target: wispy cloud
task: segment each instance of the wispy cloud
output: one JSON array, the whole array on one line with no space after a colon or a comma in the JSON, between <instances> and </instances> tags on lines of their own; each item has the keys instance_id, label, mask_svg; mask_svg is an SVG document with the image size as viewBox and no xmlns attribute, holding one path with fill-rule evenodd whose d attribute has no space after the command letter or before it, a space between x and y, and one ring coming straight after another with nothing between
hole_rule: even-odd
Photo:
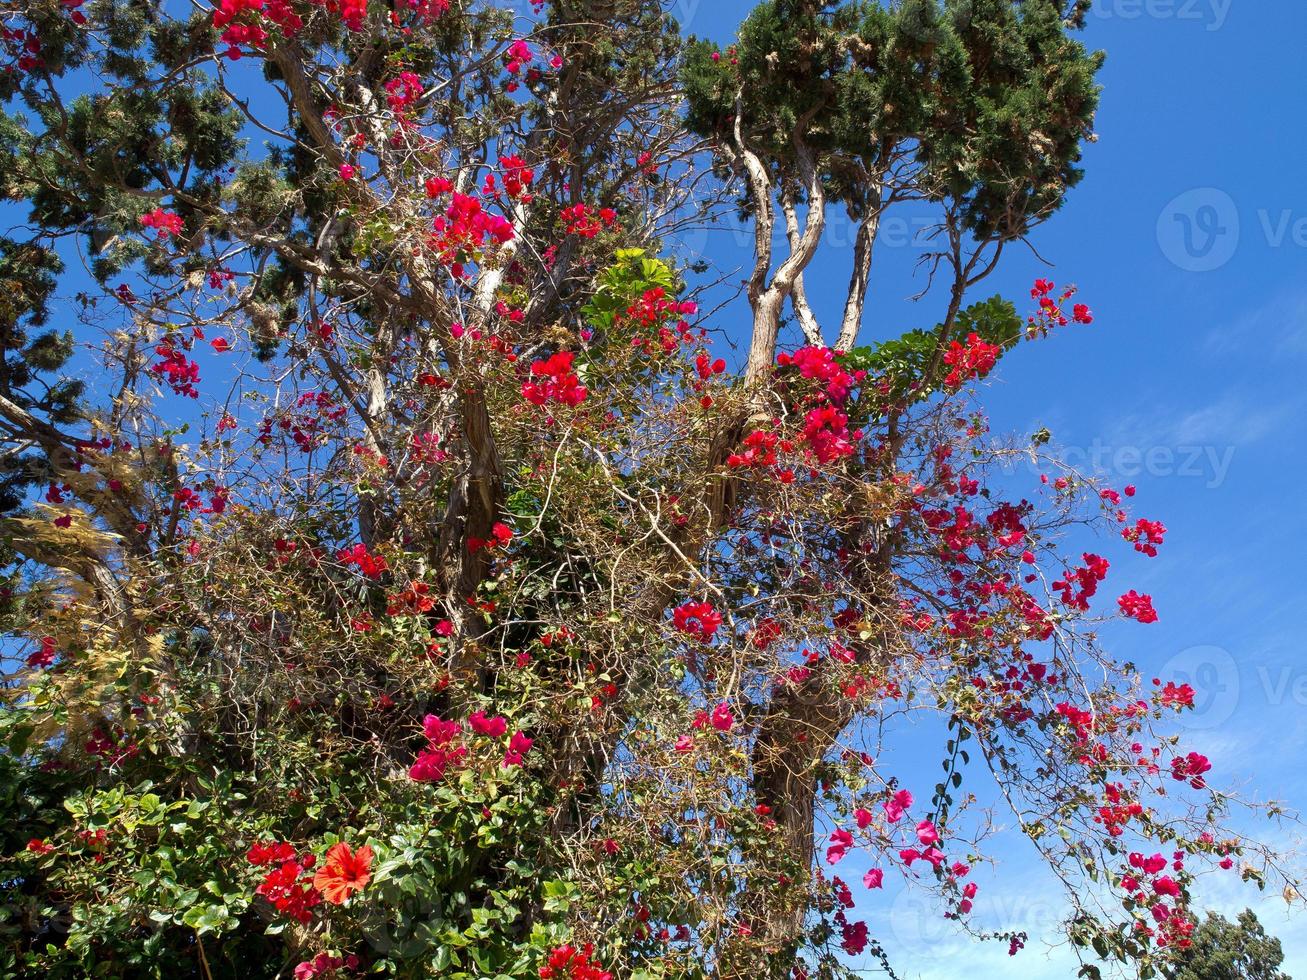
<instances>
[{"instance_id":1,"label":"wispy cloud","mask_svg":"<svg viewBox=\"0 0 1307 980\"><path fill-rule=\"evenodd\" d=\"M1116 417L1103 439L1112 445L1149 446L1199 446L1204 445L1245 446L1260 441L1288 424L1302 410L1304 399L1296 395L1277 404L1268 405L1241 392L1229 391L1216 400L1197 408L1166 409L1160 406L1146 413L1137 413Z\"/></svg>"},{"instance_id":2,"label":"wispy cloud","mask_svg":"<svg viewBox=\"0 0 1307 980\"><path fill-rule=\"evenodd\" d=\"M1213 404L1184 415L1173 423L1170 435L1175 445L1204 444L1247 445L1265 438L1289 422L1300 406L1301 399L1295 398L1276 405L1254 405L1247 399L1230 393Z\"/></svg>"},{"instance_id":3,"label":"wispy cloud","mask_svg":"<svg viewBox=\"0 0 1307 980\"><path fill-rule=\"evenodd\" d=\"M1286 356L1307 356L1307 290L1296 289L1282 293L1260 307L1248 312L1233 322L1210 328L1202 339L1201 350L1212 358L1227 358L1244 354L1263 360L1268 354Z\"/></svg>"}]
</instances>

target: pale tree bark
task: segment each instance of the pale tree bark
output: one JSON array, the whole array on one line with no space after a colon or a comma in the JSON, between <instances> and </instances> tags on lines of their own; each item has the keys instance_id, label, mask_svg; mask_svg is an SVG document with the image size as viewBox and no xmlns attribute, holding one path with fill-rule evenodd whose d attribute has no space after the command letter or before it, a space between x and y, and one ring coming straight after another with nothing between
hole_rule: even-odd
<instances>
[{"instance_id":1,"label":"pale tree bark","mask_svg":"<svg viewBox=\"0 0 1307 980\"><path fill-rule=\"evenodd\" d=\"M835 348L846 351L855 347L861 328L867 295L874 250L881 217L894 195L886 193L886 155L889 147L882 143L879 152L881 163L870 173L864 163L858 167L862 177L862 192L864 197L858 210L860 216L854 242L853 265L840 329ZM850 220L854 219L854 209L851 204L849 211Z\"/></svg>"},{"instance_id":2,"label":"pale tree bark","mask_svg":"<svg viewBox=\"0 0 1307 980\"><path fill-rule=\"evenodd\" d=\"M825 190L812 153L802 136L802 123L793 138L799 175L807 195L807 209L803 231L796 244L767 283L766 267L759 273L760 258L750 285L749 296L753 311L753 327L745 378L746 386L757 388L770 377L776 352L780 321L785 301L791 296L797 280L815 255L825 226ZM767 195L769 218L767 224L767 265L770 266L770 237L772 233L770 214L771 184L761 163L739 140L740 148L749 164L751 186L757 199L759 192Z\"/></svg>"},{"instance_id":3,"label":"pale tree bark","mask_svg":"<svg viewBox=\"0 0 1307 980\"><path fill-rule=\"evenodd\" d=\"M881 213L879 209L869 213L859 222L854 244L853 265L841 326L835 348L844 351L850 350L855 346L861 329L872 263L873 254Z\"/></svg>"},{"instance_id":4,"label":"pale tree bark","mask_svg":"<svg viewBox=\"0 0 1307 980\"><path fill-rule=\"evenodd\" d=\"M792 295L792 303L806 341L812 346L823 346L824 342L820 326L808 302L804 282L802 271L796 278ZM788 244L792 253L799 247L801 237L793 188L788 182L782 192L782 209L785 219Z\"/></svg>"}]
</instances>

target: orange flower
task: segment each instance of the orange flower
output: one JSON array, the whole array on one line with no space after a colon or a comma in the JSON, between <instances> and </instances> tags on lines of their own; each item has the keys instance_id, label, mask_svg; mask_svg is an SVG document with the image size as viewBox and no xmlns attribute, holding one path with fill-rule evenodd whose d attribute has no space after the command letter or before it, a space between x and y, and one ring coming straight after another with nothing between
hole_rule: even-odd
<instances>
[{"instance_id":1,"label":"orange flower","mask_svg":"<svg viewBox=\"0 0 1307 980\"><path fill-rule=\"evenodd\" d=\"M353 892L361 890L369 883L373 852L366 844L353 853L348 845L342 842L334 845L327 852L324 863L317 871L313 880L314 887L322 892L325 899L332 904L343 904Z\"/></svg>"}]
</instances>

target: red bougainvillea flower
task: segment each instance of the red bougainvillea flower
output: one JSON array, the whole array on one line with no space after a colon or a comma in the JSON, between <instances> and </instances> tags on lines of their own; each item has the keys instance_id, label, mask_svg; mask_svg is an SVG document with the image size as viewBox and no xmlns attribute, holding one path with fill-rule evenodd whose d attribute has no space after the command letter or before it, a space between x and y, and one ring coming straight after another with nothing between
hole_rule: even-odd
<instances>
[{"instance_id":1,"label":"red bougainvillea flower","mask_svg":"<svg viewBox=\"0 0 1307 980\"><path fill-rule=\"evenodd\" d=\"M1168 876L1161 876L1153 884L1154 891L1158 894L1176 898L1180 897L1181 892L1180 888L1173 879Z\"/></svg>"},{"instance_id":2,"label":"red bougainvillea flower","mask_svg":"<svg viewBox=\"0 0 1307 980\"><path fill-rule=\"evenodd\" d=\"M39 855L43 855L55 850L54 846L47 841L36 838L32 838L27 842L26 849L30 852Z\"/></svg>"},{"instance_id":3,"label":"red bougainvillea flower","mask_svg":"<svg viewBox=\"0 0 1307 980\"><path fill-rule=\"evenodd\" d=\"M851 833L844 829L838 829L831 834L831 843L827 851L827 863L834 865L843 859L854 844Z\"/></svg>"},{"instance_id":4,"label":"red bougainvillea flower","mask_svg":"<svg viewBox=\"0 0 1307 980\"><path fill-rule=\"evenodd\" d=\"M839 921L841 928L841 948L847 953L854 956L859 955L864 951L869 941L867 924L863 920L852 923L845 921Z\"/></svg>"},{"instance_id":5,"label":"red bougainvillea flower","mask_svg":"<svg viewBox=\"0 0 1307 980\"><path fill-rule=\"evenodd\" d=\"M445 721L434 715L427 715L424 719L423 725L424 733L434 746L441 747L448 745L461 731L461 724L456 721Z\"/></svg>"},{"instance_id":6,"label":"red bougainvillea flower","mask_svg":"<svg viewBox=\"0 0 1307 980\"><path fill-rule=\"evenodd\" d=\"M151 374L168 385L175 393L194 398L198 398L196 383L200 381L198 364L187 357L183 350L178 347L172 337L168 336L161 339L155 348L155 352L161 359L147 369Z\"/></svg>"},{"instance_id":7,"label":"red bougainvillea flower","mask_svg":"<svg viewBox=\"0 0 1307 980\"><path fill-rule=\"evenodd\" d=\"M902 818L913 804L913 795L908 790L900 790L891 799L883 805L889 822L896 822Z\"/></svg>"},{"instance_id":8,"label":"red bougainvillea flower","mask_svg":"<svg viewBox=\"0 0 1307 980\"><path fill-rule=\"evenodd\" d=\"M502 522L495 522L491 530L492 538L484 540L476 537L469 537L468 542L468 550L474 553L484 548L489 549L508 547L514 536L513 530L507 525Z\"/></svg>"},{"instance_id":9,"label":"red bougainvillea flower","mask_svg":"<svg viewBox=\"0 0 1307 980\"><path fill-rule=\"evenodd\" d=\"M554 948L550 953L545 966L540 967L539 976L544 980L612 980L612 973L600 969L599 965L592 960L593 947L590 943L579 949L568 944Z\"/></svg>"},{"instance_id":10,"label":"red bougainvillea flower","mask_svg":"<svg viewBox=\"0 0 1307 980\"><path fill-rule=\"evenodd\" d=\"M265 898L283 915L306 925L313 917L313 908L322 902L317 892L300 876L314 866L316 858L311 854L298 856L293 846L285 842L270 842L265 844L257 843L251 847L247 856L249 863L258 866L272 866L254 892Z\"/></svg>"},{"instance_id":11,"label":"red bougainvillea flower","mask_svg":"<svg viewBox=\"0 0 1307 980\"><path fill-rule=\"evenodd\" d=\"M257 842L248 849L246 860L251 864L257 866L264 866L276 863L296 860L296 852L294 847L288 843L282 842Z\"/></svg>"},{"instance_id":12,"label":"red bougainvillea flower","mask_svg":"<svg viewBox=\"0 0 1307 980\"><path fill-rule=\"evenodd\" d=\"M366 577L374 580L379 578L389 568L386 559L382 556L369 554L366 544L358 544L350 549L344 549L338 552L337 559L346 566L357 566L360 572Z\"/></svg>"},{"instance_id":13,"label":"red bougainvillea flower","mask_svg":"<svg viewBox=\"0 0 1307 980\"><path fill-rule=\"evenodd\" d=\"M489 737L500 737L506 733L508 722L501 716L489 717L482 711L478 710L469 716L468 723L474 732Z\"/></svg>"},{"instance_id":14,"label":"red bougainvillea flower","mask_svg":"<svg viewBox=\"0 0 1307 980\"><path fill-rule=\"evenodd\" d=\"M182 218L174 212L166 211L161 208L155 208L154 210L140 217L140 224L144 227L155 230L158 238L162 240L181 233L183 226Z\"/></svg>"},{"instance_id":15,"label":"red bougainvillea flower","mask_svg":"<svg viewBox=\"0 0 1307 980\"><path fill-rule=\"evenodd\" d=\"M356 970L360 961L358 956L352 954L344 957L332 956L327 953L320 953L312 959L302 962L295 967L293 973L295 980L312 980L334 976L341 969Z\"/></svg>"},{"instance_id":16,"label":"red bougainvillea flower","mask_svg":"<svg viewBox=\"0 0 1307 980\"><path fill-rule=\"evenodd\" d=\"M426 715L423 724L424 733L430 744L415 760L408 773L413 781L428 783L442 780L448 767L459 764L468 752L464 745L450 746L463 729L458 721L445 721L434 715Z\"/></svg>"},{"instance_id":17,"label":"red bougainvillea flower","mask_svg":"<svg viewBox=\"0 0 1307 980\"><path fill-rule=\"evenodd\" d=\"M46 636L41 639L40 649L28 656L25 661L29 667L38 668L47 668L54 663L58 651L56 642L53 637Z\"/></svg>"},{"instance_id":18,"label":"red bougainvillea flower","mask_svg":"<svg viewBox=\"0 0 1307 980\"><path fill-rule=\"evenodd\" d=\"M1149 875L1154 875L1165 869L1168 863L1166 858L1161 853L1145 858L1141 853L1130 853L1129 858L1130 866L1143 871Z\"/></svg>"},{"instance_id":19,"label":"red bougainvillea flower","mask_svg":"<svg viewBox=\"0 0 1307 980\"><path fill-rule=\"evenodd\" d=\"M429 783L438 782L443 779L450 765L460 763L467 754L466 746L458 746L451 749L435 747L426 750L419 754L410 767L409 776L414 782Z\"/></svg>"},{"instance_id":20,"label":"red bougainvillea flower","mask_svg":"<svg viewBox=\"0 0 1307 980\"><path fill-rule=\"evenodd\" d=\"M726 702L722 702L715 706L710 716L710 721L713 727L722 732L729 732L733 729L735 722L735 716Z\"/></svg>"},{"instance_id":21,"label":"red bougainvillea flower","mask_svg":"<svg viewBox=\"0 0 1307 980\"><path fill-rule=\"evenodd\" d=\"M534 361L530 367L531 380L523 383L521 389L523 397L533 404L543 406L550 401L574 407L585 401L588 391L580 382L573 369L574 354L570 352L559 352L546 359Z\"/></svg>"},{"instance_id":22,"label":"red bougainvillea flower","mask_svg":"<svg viewBox=\"0 0 1307 980\"><path fill-rule=\"evenodd\" d=\"M610 208L592 209L582 203L561 210L560 216L566 227L567 233L584 238L594 238L606 227L611 227L617 221L617 212Z\"/></svg>"},{"instance_id":23,"label":"red bougainvillea flower","mask_svg":"<svg viewBox=\"0 0 1307 980\"><path fill-rule=\"evenodd\" d=\"M1135 590L1132 590L1119 598L1118 603L1123 613L1128 617L1145 624L1153 623L1158 621L1158 616L1153 607L1151 596L1138 594Z\"/></svg>"},{"instance_id":24,"label":"red bougainvillea flower","mask_svg":"<svg viewBox=\"0 0 1307 980\"><path fill-rule=\"evenodd\" d=\"M352 851L347 844L341 842L332 846L327 852L324 864L317 871L313 880L314 887L321 892L328 902L338 905L343 904L354 892L363 890L370 880L370 871L373 859L373 850L366 845L360 846L357 851Z\"/></svg>"},{"instance_id":25,"label":"red bougainvillea flower","mask_svg":"<svg viewBox=\"0 0 1307 980\"><path fill-rule=\"evenodd\" d=\"M505 768L522 765L524 757L533 745L533 740L519 730L511 738L503 762Z\"/></svg>"},{"instance_id":26,"label":"red bougainvillea flower","mask_svg":"<svg viewBox=\"0 0 1307 980\"><path fill-rule=\"evenodd\" d=\"M1163 706L1173 707L1177 710L1194 707L1195 691L1188 683L1179 685L1174 682L1168 682L1158 698L1158 703Z\"/></svg>"},{"instance_id":27,"label":"red bougainvillea flower","mask_svg":"<svg viewBox=\"0 0 1307 980\"><path fill-rule=\"evenodd\" d=\"M819 462L828 463L853 454L855 449L851 441L854 437L848 430L848 418L842 411L832 406L823 406L810 411L806 414L802 438Z\"/></svg>"},{"instance_id":28,"label":"red bougainvillea flower","mask_svg":"<svg viewBox=\"0 0 1307 980\"><path fill-rule=\"evenodd\" d=\"M871 869L864 875L863 880L864 886L870 889L878 889L882 887L883 883L883 871L879 869Z\"/></svg>"},{"instance_id":29,"label":"red bougainvillea flower","mask_svg":"<svg viewBox=\"0 0 1307 980\"><path fill-rule=\"evenodd\" d=\"M678 631L708 643L722 623L722 617L710 603L689 601L673 610L673 624Z\"/></svg>"},{"instance_id":30,"label":"red bougainvillea flower","mask_svg":"<svg viewBox=\"0 0 1307 980\"><path fill-rule=\"evenodd\" d=\"M1171 769L1173 778L1178 781L1188 781L1194 789L1202 789L1206 785L1203 776L1212 769L1209 759L1200 753L1190 752L1187 756L1177 757L1172 760Z\"/></svg>"},{"instance_id":31,"label":"red bougainvillea flower","mask_svg":"<svg viewBox=\"0 0 1307 980\"><path fill-rule=\"evenodd\" d=\"M965 346L956 340L951 342L949 350L944 354L944 363L952 368L945 380L946 387L956 390L969 380L983 378L992 370L996 363L1001 350L999 346L986 342L975 333L970 333Z\"/></svg>"},{"instance_id":32,"label":"red bougainvillea flower","mask_svg":"<svg viewBox=\"0 0 1307 980\"><path fill-rule=\"evenodd\" d=\"M780 623L769 617L759 621L749 635L749 642L756 649L765 650L783 635L783 628Z\"/></svg>"},{"instance_id":33,"label":"red bougainvillea flower","mask_svg":"<svg viewBox=\"0 0 1307 980\"><path fill-rule=\"evenodd\" d=\"M923 820L915 828L918 839L923 846L930 846L938 843L940 838L938 833L933 823L928 820Z\"/></svg>"},{"instance_id":34,"label":"red bougainvillea flower","mask_svg":"<svg viewBox=\"0 0 1307 980\"><path fill-rule=\"evenodd\" d=\"M1127 528L1122 531L1122 536L1125 540L1133 543L1137 551L1151 557L1157 557L1157 547L1164 543L1164 539L1167 529L1161 522L1140 518L1133 528Z\"/></svg>"}]
</instances>

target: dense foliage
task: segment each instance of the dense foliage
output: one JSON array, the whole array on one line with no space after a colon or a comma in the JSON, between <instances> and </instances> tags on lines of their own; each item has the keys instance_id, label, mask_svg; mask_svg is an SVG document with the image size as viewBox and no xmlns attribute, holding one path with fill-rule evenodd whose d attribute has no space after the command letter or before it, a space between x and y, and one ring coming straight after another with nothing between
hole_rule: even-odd
<instances>
[{"instance_id":1,"label":"dense foliage","mask_svg":"<svg viewBox=\"0 0 1307 980\"><path fill-rule=\"evenodd\" d=\"M1210 912L1194 932L1191 947L1180 956L1177 968L1170 976L1177 980L1292 980L1279 969L1283 961L1283 953L1279 941L1267 935L1257 917L1249 910L1243 910L1234 924L1221 916Z\"/></svg>"},{"instance_id":2,"label":"dense foliage","mask_svg":"<svg viewBox=\"0 0 1307 980\"><path fill-rule=\"evenodd\" d=\"M18 218L0 245L0 493L7 683L1 708L0 973L7 976L833 977L884 955L854 893L895 884L932 893L940 914L967 930L992 817L969 781L994 780L1015 824L1069 888L1071 937L1095 977L1104 958L1154 977L1194 943L1193 885L1204 872L1282 878L1275 855L1227 829L1233 798L1208 786L1210 762L1167 729L1195 692L1164 678L1149 683L1099 649L1095 623L1106 613L1154 623L1151 597L1105 584L1110 568L1157 557L1166 527L1129 511L1135 488L1102 486L1060 464L1045 432L1006 448L991 436L974 397L979 384L1015 346L1093 323L1073 288L1042 280L1017 302L971 295L1009 245L1032 233L1074 185L1096 106L1099 57L1073 38L1087 4L1052 0L764 1L729 50L682 38L659 0L539 0L520 10L480 0L221 0L214 8L140 0L5 0L0 5L0 186ZM929 272L941 312L897 337L860 336L877 229L886 210L909 201L940 216ZM700 312L706 268L681 258L686 232L732 210L757 231L740 309ZM802 288L837 206L858 228L842 322L822 328ZM937 719L942 771L897 771L884 755ZM868 868L847 884L838 866L856 852ZM1017 955L1027 936L994 936ZM1042 475L1013 479L1017 457Z\"/></svg>"}]
</instances>

